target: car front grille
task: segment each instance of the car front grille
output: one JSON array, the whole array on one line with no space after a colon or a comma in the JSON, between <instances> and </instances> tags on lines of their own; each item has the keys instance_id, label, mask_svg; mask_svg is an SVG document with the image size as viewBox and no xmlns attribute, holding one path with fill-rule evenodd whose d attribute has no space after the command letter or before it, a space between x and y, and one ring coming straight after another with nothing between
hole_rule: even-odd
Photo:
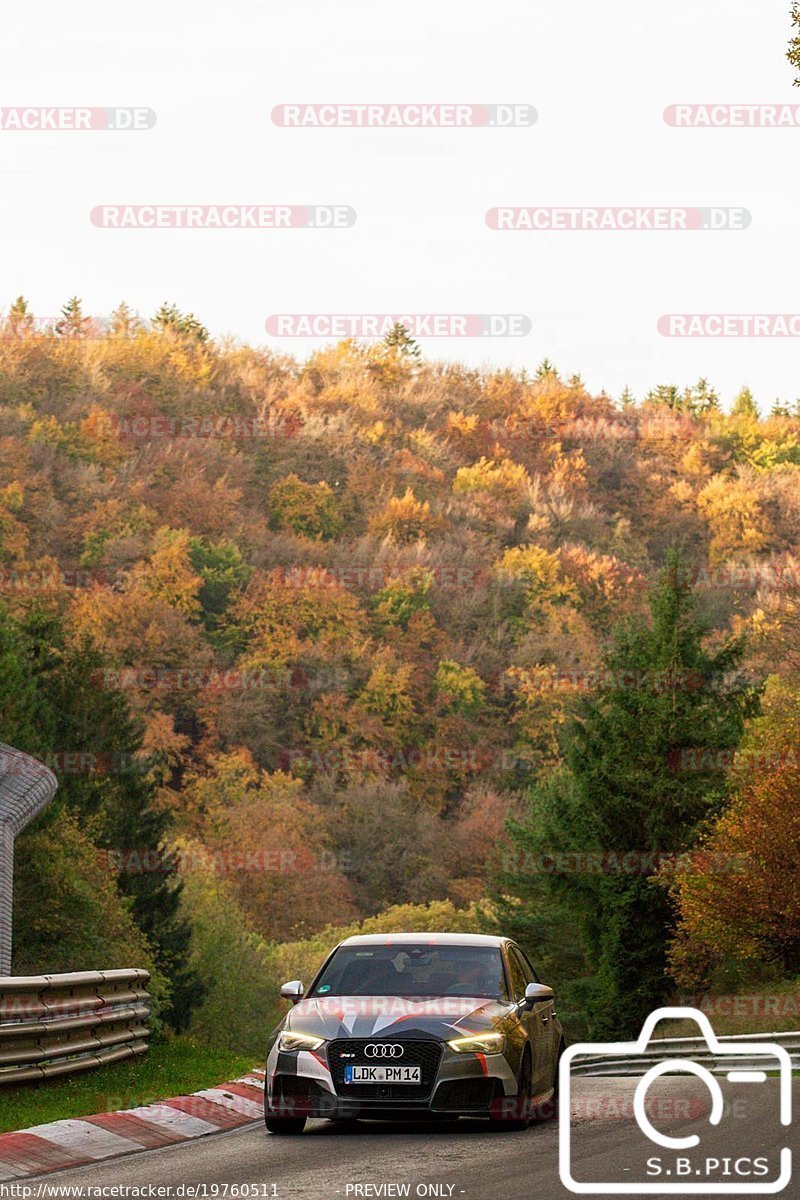
<instances>
[{"instance_id":1,"label":"car front grille","mask_svg":"<svg viewBox=\"0 0 800 1200\"><path fill-rule=\"evenodd\" d=\"M336 1095L354 1099L416 1101L428 1099L433 1089L443 1050L441 1042L433 1039L405 1039L396 1037L384 1040L393 1044L401 1042L405 1050L401 1059L374 1060L367 1057L364 1047L375 1044L382 1039L340 1039L331 1042L328 1047L328 1060ZM421 1066L422 1084L417 1084L344 1083L345 1067L350 1064L377 1063L387 1065Z\"/></svg>"}]
</instances>

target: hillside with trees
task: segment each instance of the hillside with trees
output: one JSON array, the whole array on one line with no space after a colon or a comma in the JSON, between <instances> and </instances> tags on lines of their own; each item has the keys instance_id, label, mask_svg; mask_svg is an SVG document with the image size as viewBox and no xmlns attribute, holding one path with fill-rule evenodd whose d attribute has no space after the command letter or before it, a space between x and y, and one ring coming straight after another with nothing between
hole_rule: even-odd
<instances>
[{"instance_id":1,"label":"hillside with trees","mask_svg":"<svg viewBox=\"0 0 800 1200\"><path fill-rule=\"evenodd\" d=\"M706 379L687 387L665 384L644 397L595 395L546 361L528 372L478 370L427 360L400 330L379 344L342 342L298 360L211 337L198 318L167 303L147 322L123 304L105 322L87 315L74 297L53 329L39 330L21 296L10 306L0 338L0 739L42 757L60 776L58 802L19 840L14 969L18 974L130 962L153 967L167 1025L217 1029L232 971L287 961L280 947L323 942L327 927L353 928L397 905L512 928L568 997L578 1027L600 1002L617 1032L678 988L723 988L800 973L797 673L800 651L800 401L759 408L747 388L723 403Z\"/></svg>"}]
</instances>

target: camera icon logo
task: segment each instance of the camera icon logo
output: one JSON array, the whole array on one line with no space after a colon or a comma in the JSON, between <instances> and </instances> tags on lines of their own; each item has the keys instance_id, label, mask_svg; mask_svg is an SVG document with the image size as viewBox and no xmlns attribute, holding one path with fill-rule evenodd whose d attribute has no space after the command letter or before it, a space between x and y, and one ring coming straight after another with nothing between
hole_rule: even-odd
<instances>
[{"instance_id":1,"label":"camera icon logo","mask_svg":"<svg viewBox=\"0 0 800 1200\"><path fill-rule=\"evenodd\" d=\"M792 1168L791 1148L783 1146L777 1155L750 1157L743 1154L740 1136L732 1137L729 1153L708 1155L697 1132L675 1137L655 1127L648 1108L648 1091L662 1076L694 1076L705 1085L711 1105L704 1103L701 1111L710 1126L719 1127L732 1106L727 1106L719 1076L724 1076L730 1084L766 1084L776 1074L779 1125L791 1125L792 1063L786 1048L771 1042L719 1041L706 1014L692 1007L663 1007L649 1015L636 1042L580 1043L570 1046L562 1056L559 1069L560 1111L559 1134L559 1166L562 1185L572 1193L598 1195L651 1194L693 1195L776 1194L790 1183ZM574 1178L576 1129L573 1111L581 1112L575 1096L575 1059L590 1058L592 1076L631 1077L642 1071L634 1090L631 1109L636 1125L647 1140L642 1147L643 1157L649 1146L650 1157L643 1158L641 1178L634 1180L630 1166L625 1169L626 1178L600 1182L594 1179L584 1180ZM692 1020L700 1028L713 1069L686 1057L669 1056L670 1041L665 1041L665 1055L658 1055L659 1043L651 1038L658 1023L664 1020ZM665 1153L653 1154L653 1146Z\"/></svg>"}]
</instances>

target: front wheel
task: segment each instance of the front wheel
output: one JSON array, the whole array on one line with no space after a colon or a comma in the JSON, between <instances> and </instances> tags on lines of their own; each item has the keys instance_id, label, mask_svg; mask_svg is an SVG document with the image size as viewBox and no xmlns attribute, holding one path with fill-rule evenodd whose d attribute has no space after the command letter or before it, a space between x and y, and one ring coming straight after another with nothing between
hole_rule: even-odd
<instances>
[{"instance_id":1,"label":"front wheel","mask_svg":"<svg viewBox=\"0 0 800 1200\"><path fill-rule=\"evenodd\" d=\"M267 1115L265 1119L266 1128L269 1133L279 1135L296 1135L301 1134L304 1130L306 1122L306 1117L274 1117Z\"/></svg>"}]
</instances>

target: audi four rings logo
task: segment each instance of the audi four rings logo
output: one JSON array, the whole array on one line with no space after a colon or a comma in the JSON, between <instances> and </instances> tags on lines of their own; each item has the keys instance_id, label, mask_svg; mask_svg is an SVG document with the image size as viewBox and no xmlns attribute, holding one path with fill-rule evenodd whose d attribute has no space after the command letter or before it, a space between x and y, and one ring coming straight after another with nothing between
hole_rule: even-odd
<instances>
[{"instance_id":1,"label":"audi four rings logo","mask_svg":"<svg viewBox=\"0 0 800 1200\"><path fill-rule=\"evenodd\" d=\"M404 1047L400 1044L389 1044L379 1043L365 1045L364 1053L369 1058L398 1058L404 1055Z\"/></svg>"}]
</instances>

